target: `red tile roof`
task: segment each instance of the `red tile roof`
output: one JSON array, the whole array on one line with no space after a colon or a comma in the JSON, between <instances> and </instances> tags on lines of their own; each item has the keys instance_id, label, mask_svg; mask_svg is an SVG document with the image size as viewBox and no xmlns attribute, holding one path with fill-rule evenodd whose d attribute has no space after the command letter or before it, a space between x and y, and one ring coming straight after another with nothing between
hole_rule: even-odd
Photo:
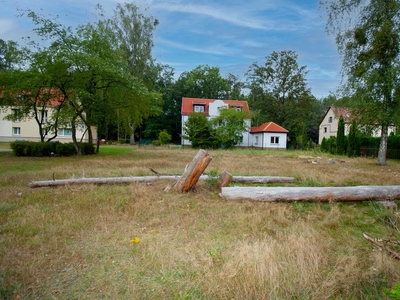
<instances>
[{"instance_id":1,"label":"red tile roof","mask_svg":"<svg viewBox=\"0 0 400 300\"><path fill-rule=\"evenodd\" d=\"M182 105L181 114L184 115L188 115L193 112L193 105L196 104L204 104L205 106L205 111L208 115L208 107L210 103L212 103L217 100L222 100L224 103L229 105L229 107L242 107L242 110L249 114L251 114L250 113L247 101L233 100L213 99L191 98L184 98L186 97L182 98Z\"/></svg>"},{"instance_id":2,"label":"red tile roof","mask_svg":"<svg viewBox=\"0 0 400 300\"><path fill-rule=\"evenodd\" d=\"M256 127L252 127L250 131L251 133L262 132L269 132L284 133L288 133L289 131L273 122L269 122Z\"/></svg>"}]
</instances>

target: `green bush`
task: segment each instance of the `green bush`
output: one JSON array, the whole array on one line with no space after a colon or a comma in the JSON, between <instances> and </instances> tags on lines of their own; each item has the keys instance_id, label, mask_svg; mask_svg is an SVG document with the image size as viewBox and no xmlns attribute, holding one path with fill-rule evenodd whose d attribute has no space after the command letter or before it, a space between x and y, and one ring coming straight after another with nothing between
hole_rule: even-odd
<instances>
[{"instance_id":1,"label":"green bush","mask_svg":"<svg viewBox=\"0 0 400 300\"><path fill-rule=\"evenodd\" d=\"M400 283L399 283L395 285L394 285L391 290L387 289L384 289L385 294L391 299L400 300Z\"/></svg>"},{"instance_id":2,"label":"green bush","mask_svg":"<svg viewBox=\"0 0 400 300\"><path fill-rule=\"evenodd\" d=\"M158 140L159 140L161 144L165 144L169 143L172 139L171 135L165 130L164 130L159 133Z\"/></svg>"},{"instance_id":3,"label":"green bush","mask_svg":"<svg viewBox=\"0 0 400 300\"><path fill-rule=\"evenodd\" d=\"M156 146L160 146L162 144L160 140L153 140L152 143L152 145Z\"/></svg>"},{"instance_id":4,"label":"green bush","mask_svg":"<svg viewBox=\"0 0 400 300\"><path fill-rule=\"evenodd\" d=\"M55 155L60 156L69 156L76 155L76 151L73 143L46 142L39 142L19 141L15 141L10 144L11 148L16 156L42 157ZM95 154L95 150L94 145L87 143L80 144L81 148L82 155L90 155Z\"/></svg>"}]
</instances>

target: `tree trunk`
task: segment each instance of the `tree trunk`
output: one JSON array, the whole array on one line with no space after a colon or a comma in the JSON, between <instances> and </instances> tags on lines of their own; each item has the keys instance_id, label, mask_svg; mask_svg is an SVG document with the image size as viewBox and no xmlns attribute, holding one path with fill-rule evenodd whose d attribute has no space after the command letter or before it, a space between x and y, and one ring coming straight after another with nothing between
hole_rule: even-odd
<instances>
[{"instance_id":1,"label":"tree trunk","mask_svg":"<svg viewBox=\"0 0 400 300\"><path fill-rule=\"evenodd\" d=\"M179 175L160 175L158 176L147 176L125 177L111 177L89 178L63 179L57 180L31 181L30 187L34 188L39 187L62 186L64 185L83 184L116 184L138 182L145 182L159 180L179 180L181 176ZM232 176L232 181L240 182L255 183L263 183L282 182L280 178L285 178L287 177L267 176L263 176L259 177L255 176ZM206 175L201 175L198 180L208 180L210 176ZM220 175L227 180L226 176L230 176L229 172L224 171L225 175Z\"/></svg>"},{"instance_id":2,"label":"tree trunk","mask_svg":"<svg viewBox=\"0 0 400 300\"><path fill-rule=\"evenodd\" d=\"M219 179L219 183L220 187L226 187L230 182L232 178L232 176L228 171L224 170L221 175Z\"/></svg>"},{"instance_id":3,"label":"tree trunk","mask_svg":"<svg viewBox=\"0 0 400 300\"><path fill-rule=\"evenodd\" d=\"M78 156L81 156L82 154L81 148L77 141L76 134L76 116L74 116L71 121L72 141L73 140L74 147Z\"/></svg>"},{"instance_id":4,"label":"tree trunk","mask_svg":"<svg viewBox=\"0 0 400 300\"><path fill-rule=\"evenodd\" d=\"M223 187L220 196L230 199L239 199L241 198L267 202L282 201L288 202L293 201L308 201L325 202L334 200L335 201L353 201L376 200L391 200L400 199L400 186L352 186L350 187Z\"/></svg>"},{"instance_id":5,"label":"tree trunk","mask_svg":"<svg viewBox=\"0 0 400 300\"><path fill-rule=\"evenodd\" d=\"M388 126L386 125L382 125L381 130L381 137L378 155L377 165L386 165L387 144L388 130Z\"/></svg>"},{"instance_id":6,"label":"tree trunk","mask_svg":"<svg viewBox=\"0 0 400 300\"><path fill-rule=\"evenodd\" d=\"M206 169L209 163L211 162L212 158L204 149L200 149L194 158L189 166L175 185L175 190L181 192L187 192L191 190L195 185L205 169Z\"/></svg>"}]
</instances>

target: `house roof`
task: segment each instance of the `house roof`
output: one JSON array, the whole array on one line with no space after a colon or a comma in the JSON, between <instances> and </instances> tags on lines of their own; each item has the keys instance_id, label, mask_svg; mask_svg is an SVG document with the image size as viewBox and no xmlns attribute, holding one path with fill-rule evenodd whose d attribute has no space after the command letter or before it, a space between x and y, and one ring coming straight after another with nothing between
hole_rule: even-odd
<instances>
[{"instance_id":1,"label":"house roof","mask_svg":"<svg viewBox=\"0 0 400 300\"><path fill-rule=\"evenodd\" d=\"M193 106L197 104L200 105L205 105L205 112L208 113L208 107L210 103L212 103L217 100L221 100L230 107L241 107L243 111L249 114L251 114L250 113L247 101L235 100L212 99L193 98L189 98L183 97L182 100L182 105L181 114L184 115L188 115L193 112Z\"/></svg>"},{"instance_id":2,"label":"house roof","mask_svg":"<svg viewBox=\"0 0 400 300\"><path fill-rule=\"evenodd\" d=\"M336 118L339 119L341 115L346 123L350 123L352 118L350 108L344 107L336 107L332 105L327 109L319 124L321 124L324 120L329 111L332 110Z\"/></svg>"},{"instance_id":3,"label":"house roof","mask_svg":"<svg viewBox=\"0 0 400 300\"><path fill-rule=\"evenodd\" d=\"M36 100L37 102L42 101L44 101L47 107L54 107L58 106L64 102L65 102L64 96L59 89L55 89L53 88L49 89L45 88L41 88L40 93L40 94L36 96ZM14 98L15 106L18 106L20 97L25 97L29 99L29 97L31 102L35 101L35 97L31 96L32 92L26 92L24 91L19 94L10 94L10 98ZM4 95L2 91L0 94L0 98L4 97Z\"/></svg>"},{"instance_id":4,"label":"house roof","mask_svg":"<svg viewBox=\"0 0 400 300\"><path fill-rule=\"evenodd\" d=\"M284 133L288 133L289 131L273 122L267 122L269 123L265 123L257 127L252 127L250 131L252 133L263 132L267 132Z\"/></svg>"}]
</instances>

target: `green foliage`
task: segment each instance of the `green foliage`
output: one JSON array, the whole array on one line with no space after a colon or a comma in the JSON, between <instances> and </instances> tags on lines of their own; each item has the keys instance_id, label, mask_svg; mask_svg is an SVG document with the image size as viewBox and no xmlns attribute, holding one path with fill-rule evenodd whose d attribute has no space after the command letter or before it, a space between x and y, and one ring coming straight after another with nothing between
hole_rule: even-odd
<instances>
[{"instance_id":1,"label":"green foliage","mask_svg":"<svg viewBox=\"0 0 400 300\"><path fill-rule=\"evenodd\" d=\"M328 152L328 148L329 150L327 139L324 137L323 137L320 148L322 150L320 151L327 152Z\"/></svg>"},{"instance_id":2,"label":"green foliage","mask_svg":"<svg viewBox=\"0 0 400 300\"><path fill-rule=\"evenodd\" d=\"M357 123L355 119L354 119L351 124L348 138L347 149L347 153L348 157L351 157L360 156L360 140L358 137L358 132Z\"/></svg>"},{"instance_id":3,"label":"green foliage","mask_svg":"<svg viewBox=\"0 0 400 300\"><path fill-rule=\"evenodd\" d=\"M159 140L153 140L152 143L153 146L161 146L162 144L163 143Z\"/></svg>"},{"instance_id":4,"label":"green foliage","mask_svg":"<svg viewBox=\"0 0 400 300\"><path fill-rule=\"evenodd\" d=\"M171 135L165 130L164 130L159 133L158 140L159 140L161 144L165 144L169 143L172 139Z\"/></svg>"},{"instance_id":5,"label":"green foliage","mask_svg":"<svg viewBox=\"0 0 400 300\"><path fill-rule=\"evenodd\" d=\"M184 129L186 133L182 138L189 140L192 144L192 148L202 148L206 149L211 148L219 148L219 142L216 137L216 131L211 125L207 118L207 116L203 113L191 113L188 118L184 125Z\"/></svg>"},{"instance_id":6,"label":"green foliage","mask_svg":"<svg viewBox=\"0 0 400 300\"><path fill-rule=\"evenodd\" d=\"M337 138L337 154L342 155L346 154L345 153L346 146L345 139L345 127L344 120L343 116L340 116L338 125Z\"/></svg>"},{"instance_id":7,"label":"green foliage","mask_svg":"<svg viewBox=\"0 0 400 300\"><path fill-rule=\"evenodd\" d=\"M243 132L249 130L244 120L248 117L246 112L236 110L231 108L231 109L224 108L219 111L219 116L212 119L209 122L214 129L216 134L216 138L220 143L222 147L227 148L232 148L236 145L241 142Z\"/></svg>"},{"instance_id":8,"label":"green foliage","mask_svg":"<svg viewBox=\"0 0 400 300\"><path fill-rule=\"evenodd\" d=\"M35 157L54 156L71 156L77 154L75 147L73 143L46 142L37 142L19 141L15 141L10 144L10 146L16 156ZM88 143L82 143L80 144L82 155L90 155L95 154L95 150L93 145Z\"/></svg>"},{"instance_id":9,"label":"green foliage","mask_svg":"<svg viewBox=\"0 0 400 300\"><path fill-rule=\"evenodd\" d=\"M251 99L249 102L253 111L257 112L258 118L255 123L259 125L266 122L272 121L282 126L288 130L291 140L295 140L297 136L302 134L304 123L309 128L317 127L321 113L320 111L321 107L318 102L311 94L310 90L307 86L306 76L308 72L305 66L299 66L297 61L298 55L293 51L274 52L267 56L264 66L253 63L246 74L247 78L247 84L251 91ZM307 121L314 120L312 124Z\"/></svg>"},{"instance_id":10,"label":"green foliage","mask_svg":"<svg viewBox=\"0 0 400 300\"><path fill-rule=\"evenodd\" d=\"M386 143L388 127L392 124L397 124L400 113L400 83L398 79L400 72L400 20L398 16L400 8L400 2L396 0L368 1L348 1L326 0L323 2L327 9L328 15L327 30L335 35L339 50L343 58L343 74L346 78L343 91L351 98L351 104L354 114L360 117L358 121L362 127L377 123L382 130L377 164L382 165L386 164L387 143Z\"/></svg>"},{"instance_id":11,"label":"green foliage","mask_svg":"<svg viewBox=\"0 0 400 300\"><path fill-rule=\"evenodd\" d=\"M395 285L390 290L386 288L387 289L384 289L385 294L391 299L398 300L400 300L400 283L399 283Z\"/></svg>"}]
</instances>

